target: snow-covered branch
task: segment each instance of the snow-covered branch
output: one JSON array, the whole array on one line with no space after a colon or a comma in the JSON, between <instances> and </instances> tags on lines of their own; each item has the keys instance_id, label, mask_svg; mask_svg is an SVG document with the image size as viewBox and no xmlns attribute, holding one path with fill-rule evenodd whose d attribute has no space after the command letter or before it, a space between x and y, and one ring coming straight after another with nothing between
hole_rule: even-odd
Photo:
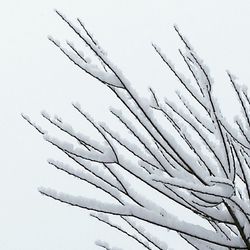
<instances>
[{"instance_id":1,"label":"snow-covered branch","mask_svg":"<svg viewBox=\"0 0 250 250\"><path fill-rule=\"evenodd\" d=\"M110 203L73 195L48 188L39 188L40 193L55 200L80 208L92 211L92 216L131 239L145 249L168 249L167 243L139 223L177 232L181 238L196 249L250 249L250 211L249 207L250 197L250 99L247 89L236 83L236 78L228 71L228 76L242 112L235 119L235 123L231 124L222 116L214 91L213 81L208 68L198 56L189 42L174 25L174 29L185 47L178 51L192 78L190 79L180 73L158 46L153 44L156 53L167 68L184 88L182 92L176 91L180 105L166 99L162 101L150 87L151 102L145 103L132 87L133 85L112 62L82 21L77 18L77 24L73 24L63 14L56 10L57 14L80 39L95 59L96 64L86 57L86 53L69 41L63 46L55 39L50 36L49 40L72 62L81 70L106 86L130 114L130 118L126 117L125 113L111 107L110 112L118 120L128 137L107 123L98 123L85 112L78 103L73 103L73 109L94 128L100 139L96 139L85 132L81 133L60 118L51 116L46 112L42 112L42 117L53 127L68 138L52 135L23 114L23 118L48 142L64 153L77 168L59 161L50 159L48 163L60 171L87 183L102 191L112 199ZM170 213L165 205L168 202L172 204L202 221L199 225L182 220L177 216ZM97 241L97 245L105 249L113 249L107 242ZM121 225L109 219L109 215L120 218ZM143 186L147 192L141 192Z\"/></svg>"}]
</instances>

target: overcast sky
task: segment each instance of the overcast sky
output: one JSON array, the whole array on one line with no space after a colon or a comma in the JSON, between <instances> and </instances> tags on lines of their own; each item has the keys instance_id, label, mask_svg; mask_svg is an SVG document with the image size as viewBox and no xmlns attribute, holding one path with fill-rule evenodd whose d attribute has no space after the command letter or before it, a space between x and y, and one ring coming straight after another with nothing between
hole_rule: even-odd
<instances>
[{"instance_id":1,"label":"overcast sky","mask_svg":"<svg viewBox=\"0 0 250 250\"><path fill-rule=\"evenodd\" d=\"M151 42L157 43L162 49L178 66L179 62L177 50L180 43L173 29L173 24L177 24L181 30L188 38L210 69L217 86L218 96L230 111L235 105L228 91L225 70L228 69L238 76L240 82L250 86L249 60L250 56L250 36L249 32L250 20L250 2L246 0L237 1L229 0L212 0L208 1L190 0L84 0L39 0L9 0L0 2L0 29L1 35L0 58L0 109L1 113L0 128L1 148L0 201L0 249L9 250L68 250L99 249L92 243L97 239L113 239L112 232L108 233L105 226L101 226L88 217L88 213L81 210L57 203L41 196L36 189L40 186L52 186L62 190L70 186L75 182L47 166L46 158L62 156L46 144L38 134L21 119L21 112L28 114L35 120L40 121L39 114L42 109L70 117L72 110L70 106L72 101L79 101L92 115L105 120L108 107L112 102L105 90L66 60L48 40L46 36L50 34L61 40L68 39L74 41L75 37L52 10L56 8L63 12L71 19L80 17L99 41L110 57L127 75L136 89L143 92L147 85L163 89L166 93L173 87L167 70L162 72L159 60L151 47ZM75 183L72 188L80 194L90 196L95 192L86 185ZM176 249L182 249L181 245L170 242L170 246ZM116 233L117 246L120 239Z\"/></svg>"}]
</instances>

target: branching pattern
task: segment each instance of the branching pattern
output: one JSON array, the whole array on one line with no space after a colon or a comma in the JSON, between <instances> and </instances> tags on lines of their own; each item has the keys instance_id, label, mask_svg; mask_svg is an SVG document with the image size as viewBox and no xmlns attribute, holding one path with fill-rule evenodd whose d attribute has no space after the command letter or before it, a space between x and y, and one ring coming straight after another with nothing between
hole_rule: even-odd
<instances>
[{"instance_id":1,"label":"branching pattern","mask_svg":"<svg viewBox=\"0 0 250 250\"><path fill-rule=\"evenodd\" d=\"M95 128L97 133L103 138L103 142L96 141L92 138L77 132L69 125L57 117L53 118L44 111L41 116L59 130L78 142L77 147L50 135L24 115L24 119L43 135L44 139L61 151L82 169L78 171L69 165L52 159L48 160L49 164L57 169L88 183L101 190L113 199L113 204L68 194L47 188L40 188L40 193L55 200L92 211L90 216L123 234L145 249L169 249L165 241L156 237L146 228L142 227L139 222L147 223L177 232L181 238L196 249L250 249L250 137L249 133L250 119L250 99L245 88L238 85L234 76L228 72L229 81L235 93L242 111L241 117L235 118L235 125L229 124L221 113L213 93L213 83L208 70L187 40L179 31L175 25L174 29L184 45L184 49L178 51L193 79L189 80L179 73L157 45L152 45L161 62L166 66L184 88L184 92L177 92L181 105L177 105L168 100L160 101L154 90L150 88L151 101L148 105L142 102L120 70L115 67L79 18L77 19L79 28L68 20L63 14L56 10L58 15L84 43L97 59L97 64L92 63L72 43L67 41L68 48L62 46L53 37L48 38L69 60L82 70L104 84L134 117L134 122L124 116L119 110L109 110L136 142L135 144L104 124L98 124L84 112L79 104L73 104L74 110ZM165 197L200 217L210 225L210 229L180 220L178 216L173 215L158 203L147 198L136 190L125 177L128 175ZM105 249L119 249L110 247L107 242L97 241L97 245ZM119 150L121 146L130 155L132 160L128 161ZM156 119L158 114L167 120L163 127ZM169 133L165 128L167 124L172 127L174 135ZM122 224L112 221L113 216L120 219Z\"/></svg>"}]
</instances>

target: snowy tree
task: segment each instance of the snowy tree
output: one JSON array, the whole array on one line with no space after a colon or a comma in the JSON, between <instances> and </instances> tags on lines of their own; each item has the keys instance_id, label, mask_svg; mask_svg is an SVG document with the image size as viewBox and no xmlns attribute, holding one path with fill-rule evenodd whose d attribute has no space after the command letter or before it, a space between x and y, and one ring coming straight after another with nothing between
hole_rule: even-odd
<instances>
[{"instance_id":1,"label":"snowy tree","mask_svg":"<svg viewBox=\"0 0 250 250\"><path fill-rule=\"evenodd\" d=\"M103 192L111 198L109 202L77 196L47 188L39 188L40 193L57 201L91 211L91 216L134 241L135 245L133 249L137 249L136 244L145 249L169 249L163 238L155 236L146 224L175 232L190 245L196 249L250 249L250 137L249 133L250 119L250 100L246 88L237 84L236 79L231 73L226 72L242 112L235 118L235 122L230 124L221 112L213 90L213 82L208 69L188 41L179 31L178 26L174 28L184 47L178 51L193 79L189 80L177 70L157 45L151 44L160 60L176 78L184 90L176 92L180 104L167 100L160 100L153 89L149 88L150 102L143 101L133 89L132 85L117 67L108 59L107 55L87 29L81 20L77 18L77 24L73 24L57 10L58 15L79 37L93 54L92 62L72 43L67 41L68 48L64 47L52 37L48 38L76 66L106 86L130 113L130 118L115 108L110 109L111 113L124 128L128 134L128 138L113 130L104 123L98 123L81 108L80 104L74 103L72 108L95 129L101 139L96 140L78 132L57 116L53 117L46 112L42 112L42 117L61 132L67 135L71 140L66 141L58 137L51 135L25 115L22 117L28 122L42 135L44 139L66 155L79 169L54 159L47 160L49 164L57 169L92 185ZM182 220L182 215L170 213L167 207L158 199L152 199L145 193L141 193L133 183L140 183L150 190L187 211L203 221L199 225ZM100 240L95 244L105 249L120 249Z\"/></svg>"}]
</instances>

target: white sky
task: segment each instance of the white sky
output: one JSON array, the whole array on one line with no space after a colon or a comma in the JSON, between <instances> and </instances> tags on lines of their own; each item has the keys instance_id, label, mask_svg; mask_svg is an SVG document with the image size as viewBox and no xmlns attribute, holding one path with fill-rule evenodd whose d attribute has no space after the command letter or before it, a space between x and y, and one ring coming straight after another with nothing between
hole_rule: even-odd
<instances>
[{"instance_id":1,"label":"white sky","mask_svg":"<svg viewBox=\"0 0 250 250\"><path fill-rule=\"evenodd\" d=\"M169 73L161 69L161 61L154 54L150 42L156 42L169 57L178 65L177 49L180 44L172 27L176 23L209 66L218 88L218 95L231 111L235 106L226 87L225 69L229 69L238 76L241 82L249 85L250 73L249 69L250 43L249 27L250 23L250 2L246 0L237 1L229 0L214 0L206 1L190 0L186 1L174 0L70 0L19 1L10 0L0 2L0 29L1 35L0 58L0 115L1 160L0 189L0 249L9 250L63 250L98 249L93 243L96 239L112 239L113 235L104 227L89 218L87 212L60 204L42 197L37 191L37 187L44 185L63 188L71 185L73 181L47 166L46 161L48 157L60 155L45 143L20 117L21 111L40 121L39 113L42 109L70 116L72 110L70 106L71 101L78 101L100 119L105 119L107 108L112 102L104 89L77 69L60 54L47 40L47 35L51 34L60 39L67 38L74 41L75 37L53 12L54 7L60 10L70 18L80 17L99 41L113 60L128 75L136 89L140 90L145 86L161 87L167 93L171 87ZM75 184L75 190L80 190L79 194L91 196L94 190L85 185ZM182 249L181 244L177 244L174 249ZM120 242L116 233L116 242Z\"/></svg>"}]
</instances>

